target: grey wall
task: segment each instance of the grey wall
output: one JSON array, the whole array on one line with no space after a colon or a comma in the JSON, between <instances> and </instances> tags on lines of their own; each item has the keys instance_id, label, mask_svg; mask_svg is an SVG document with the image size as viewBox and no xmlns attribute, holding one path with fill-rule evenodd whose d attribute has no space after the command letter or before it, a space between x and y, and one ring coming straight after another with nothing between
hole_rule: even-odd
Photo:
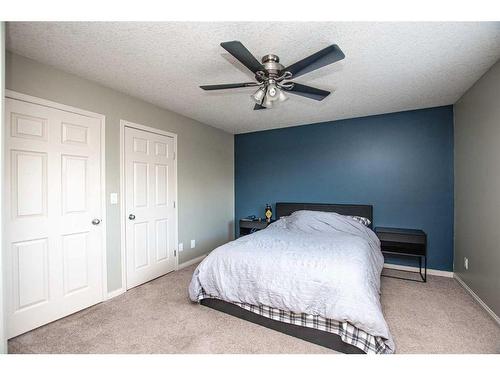
<instances>
[{"instance_id":1,"label":"grey wall","mask_svg":"<svg viewBox=\"0 0 500 375\"><path fill-rule=\"evenodd\" d=\"M184 250L180 255L179 263L185 262L208 252L217 246L232 239L234 235L234 136L230 134L116 91L18 55L7 52L6 59L6 88L23 93L106 115L106 170L108 291L112 291L121 288L120 222L120 205L109 205L109 193L120 191L119 165L119 123L121 119L165 130L178 134L178 178L179 242L184 242ZM190 239L196 239L196 249L189 249Z\"/></svg>"},{"instance_id":2,"label":"grey wall","mask_svg":"<svg viewBox=\"0 0 500 375\"><path fill-rule=\"evenodd\" d=\"M500 233L498 219L500 212L500 63L497 62L454 106L455 145L454 149L455 171L455 245L454 270L485 303L498 315L500 315ZM464 270L464 256L469 258L469 270Z\"/></svg>"}]
</instances>

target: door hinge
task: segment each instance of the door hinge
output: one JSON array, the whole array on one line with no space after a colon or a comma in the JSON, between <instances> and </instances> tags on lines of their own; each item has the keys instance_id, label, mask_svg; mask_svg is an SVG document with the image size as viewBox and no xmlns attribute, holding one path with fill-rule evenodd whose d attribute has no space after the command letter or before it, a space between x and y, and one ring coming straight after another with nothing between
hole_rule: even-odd
<instances>
[{"instance_id":1,"label":"door hinge","mask_svg":"<svg viewBox=\"0 0 500 375\"><path fill-rule=\"evenodd\" d=\"M177 159L176 158L176 152L173 152L173 160Z\"/></svg>"},{"instance_id":2,"label":"door hinge","mask_svg":"<svg viewBox=\"0 0 500 375\"><path fill-rule=\"evenodd\" d=\"M177 255L177 250L174 250L174 257L178 256Z\"/></svg>"},{"instance_id":3,"label":"door hinge","mask_svg":"<svg viewBox=\"0 0 500 375\"><path fill-rule=\"evenodd\" d=\"M173 201L173 208L176 208L176 203L177 202Z\"/></svg>"}]
</instances>

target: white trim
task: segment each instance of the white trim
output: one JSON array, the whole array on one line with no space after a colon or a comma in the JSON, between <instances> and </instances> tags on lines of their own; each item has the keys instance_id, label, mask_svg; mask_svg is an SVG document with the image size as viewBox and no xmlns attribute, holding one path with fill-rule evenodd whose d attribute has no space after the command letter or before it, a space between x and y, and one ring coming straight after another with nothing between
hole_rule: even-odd
<instances>
[{"instance_id":1,"label":"white trim","mask_svg":"<svg viewBox=\"0 0 500 375\"><path fill-rule=\"evenodd\" d=\"M41 98L6 89L5 92L5 97L39 105L56 109L85 116L87 117L96 118L104 120L105 116L101 114L85 110L67 105L51 101Z\"/></svg>"},{"instance_id":2,"label":"white trim","mask_svg":"<svg viewBox=\"0 0 500 375\"><path fill-rule=\"evenodd\" d=\"M403 271L418 272L420 268L416 267L408 266L385 263L384 264L384 268L391 269L393 269ZM450 271L446 271L433 269L427 269L427 274L430 275L445 277L452 278L454 277L454 273Z\"/></svg>"},{"instance_id":3,"label":"white trim","mask_svg":"<svg viewBox=\"0 0 500 375\"><path fill-rule=\"evenodd\" d=\"M126 264L125 239L125 202L124 193L125 189L124 172L124 148L125 126L125 122L122 120L120 120L120 144L119 148L120 156L120 200L120 242L121 264L121 289L126 290Z\"/></svg>"},{"instance_id":4,"label":"white trim","mask_svg":"<svg viewBox=\"0 0 500 375\"><path fill-rule=\"evenodd\" d=\"M139 124L135 123L125 120L120 120L120 126L126 127L125 126L140 130L169 137L174 138L175 143L176 145L177 139L177 134L152 127Z\"/></svg>"},{"instance_id":5,"label":"white trim","mask_svg":"<svg viewBox=\"0 0 500 375\"><path fill-rule=\"evenodd\" d=\"M173 138L174 142L174 158L175 192L175 240L176 262L174 270L178 270L179 264L178 237L178 182L177 164L178 160L177 143L177 134L159 129L135 123L121 119L120 122L120 228L121 236L120 234L121 261L122 285L121 289L125 291L127 290L126 283L126 259L125 236L126 215L125 210L125 175L124 171L125 165L125 127L128 127Z\"/></svg>"},{"instance_id":6,"label":"white trim","mask_svg":"<svg viewBox=\"0 0 500 375\"><path fill-rule=\"evenodd\" d=\"M5 56L5 22L0 22L0 96L0 112L1 118L0 122L1 126L0 131L0 176L2 176L2 183L0 186L0 354L5 354L8 352L7 335L7 326L6 322L7 316L7 295L6 291L7 287L6 278L6 272L3 270L6 268L5 253L3 245L4 229L4 215L3 210L5 206L3 201L4 197L4 181L4 142L6 142L6 136L5 131L6 127L5 120Z\"/></svg>"},{"instance_id":7,"label":"white trim","mask_svg":"<svg viewBox=\"0 0 500 375\"><path fill-rule=\"evenodd\" d=\"M185 268L202 261L204 258L208 256L208 252L207 254L202 255L188 261L178 264L177 270L180 270Z\"/></svg>"},{"instance_id":8,"label":"white trim","mask_svg":"<svg viewBox=\"0 0 500 375\"><path fill-rule=\"evenodd\" d=\"M495 320L498 325L500 325L500 320L499 316L496 315L494 311L490 309L486 303L466 284L464 280L463 280L455 273L454 277L463 288L473 297L490 316Z\"/></svg>"},{"instance_id":9,"label":"white trim","mask_svg":"<svg viewBox=\"0 0 500 375\"><path fill-rule=\"evenodd\" d=\"M106 300L108 300L118 296L126 292L126 289L122 287L123 288L120 288L108 293L107 294Z\"/></svg>"},{"instance_id":10,"label":"white trim","mask_svg":"<svg viewBox=\"0 0 500 375\"><path fill-rule=\"evenodd\" d=\"M47 107L96 119L100 120L101 134L101 174L100 178L101 182L101 212L102 216L101 220L102 230L103 234L101 238L102 250L102 296L101 301L105 300L108 293L107 286L107 249L106 245L107 233L106 223L107 219L106 210L106 185L105 162L106 157L105 150L105 116L101 114L89 111L37 97L6 89L5 92L5 98L8 98Z\"/></svg>"},{"instance_id":11,"label":"white trim","mask_svg":"<svg viewBox=\"0 0 500 375\"><path fill-rule=\"evenodd\" d=\"M105 137L105 116L99 114L101 123L101 193L101 208L102 216L101 221L102 229L101 246L103 250L102 253L102 269L103 267L102 275L103 301L105 300L108 292L107 277L107 234L108 236L107 228L106 189L106 172L105 168L106 164Z\"/></svg>"}]
</instances>

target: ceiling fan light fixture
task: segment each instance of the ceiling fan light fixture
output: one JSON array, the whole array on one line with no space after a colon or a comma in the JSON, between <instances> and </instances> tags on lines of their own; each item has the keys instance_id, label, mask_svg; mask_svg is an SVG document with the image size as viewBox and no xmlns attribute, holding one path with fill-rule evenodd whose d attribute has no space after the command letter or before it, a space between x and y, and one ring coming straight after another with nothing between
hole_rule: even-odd
<instances>
[{"instance_id":1,"label":"ceiling fan light fixture","mask_svg":"<svg viewBox=\"0 0 500 375\"><path fill-rule=\"evenodd\" d=\"M253 99L257 104L261 104L266 96L266 89L265 87L261 87L251 96Z\"/></svg>"},{"instance_id":2,"label":"ceiling fan light fixture","mask_svg":"<svg viewBox=\"0 0 500 375\"><path fill-rule=\"evenodd\" d=\"M269 105L273 105L273 102L283 102L287 100L288 98L283 91L275 82L271 82L268 87L265 102L271 104Z\"/></svg>"},{"instance_id":3,"label":"ceiling fan light fixture","mask_svg":"<svg viewBox=\"0 0 500 375\"><path fill-rule=\"evenodd\" d=\"M273 106L273 104L274 100L270 100L269 95L266 95L265 99L263 103L261 105L267 108L272 108Z\"/></svg>"},{"instance_id":4,"label":"ceiling fan light fixture","mask_svg":"<svg viewBox=\"0 0 500 375\"><path fill-rule=\"evenodd\" d=\"M285 94L281 88L279 91L278 101L281 102L283 102L287 100L288 100L288 96L286 95Z\"/></svg>"},{"instance_id":5,"label":"ceiling fan light fixture","mask_svg":"<svg viewBox=\"0 0 500 375\"><path fill-rule=\"evenodd\" d=\"M270 82L272 83L269 83L267 91L266 100L274 101L279 99L280 90L274 82Z\"/></svg>"}]
</instances>

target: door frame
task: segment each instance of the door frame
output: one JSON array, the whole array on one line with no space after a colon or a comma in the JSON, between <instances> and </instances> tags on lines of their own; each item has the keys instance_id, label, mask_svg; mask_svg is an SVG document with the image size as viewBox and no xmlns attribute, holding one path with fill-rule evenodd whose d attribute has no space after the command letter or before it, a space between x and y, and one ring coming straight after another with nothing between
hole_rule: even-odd
<instances>
[{"instance_id":1,"label":"door frame","mask_svg":"<svg viewBox=\"0 0 500 375\"><path fill-rule=\"evenodd\" d=\"M108 299L107 280L107 250L106 246L107 236L107 228L106 224L107 220L106 203L106 175L105 166L106 162L105 145L105 116L101 114L74 107L37 97L6 89L5 92L5 99L12 99L72 113L100 120L100 132L101 130L100 143L101 159L100 163L101 171L100 177L101 185L101 216L102 234L101 238L102 258L102 268L101 273L102 281L101 302ZM5 175L5 167L2 176L4 183L10 177ZM4 208L9 202L2 201ZM5 230L6 223L3 223L2 230ZM3 143L7 143L7 133ZM8 124L4 124L6 129L9 127ZM3 153L8 151L6 146ZM9 244L3 243L3 247ZM3 117L1 122L4 122ZM10 267L13 265L7 265Z\"/></svg>"},{"instance_id":2,"label":"door frame","mask_svg":"<svg viewBox=\"0 0 500 375\"><path fill-rule=\"evenodd\" d=\"M175 187L175 194L174 198L175 202L175 232L174 230L176 256L175 257L175 272L178 268L179 262L178 239L178 182L177 163L178 159L177 144L177 134L156 128L135 123L121 119L120 122L120 201L120 219L121 239L120 243L121 253L121 274L122 284L121 288L113 292L113 296L123 293L127 291L127 277L126 272L127 268L126 259L126 223L125 200L125 127L127 127L173 138L174 144L174 165Z\"/></svg>"}]
</instances>

